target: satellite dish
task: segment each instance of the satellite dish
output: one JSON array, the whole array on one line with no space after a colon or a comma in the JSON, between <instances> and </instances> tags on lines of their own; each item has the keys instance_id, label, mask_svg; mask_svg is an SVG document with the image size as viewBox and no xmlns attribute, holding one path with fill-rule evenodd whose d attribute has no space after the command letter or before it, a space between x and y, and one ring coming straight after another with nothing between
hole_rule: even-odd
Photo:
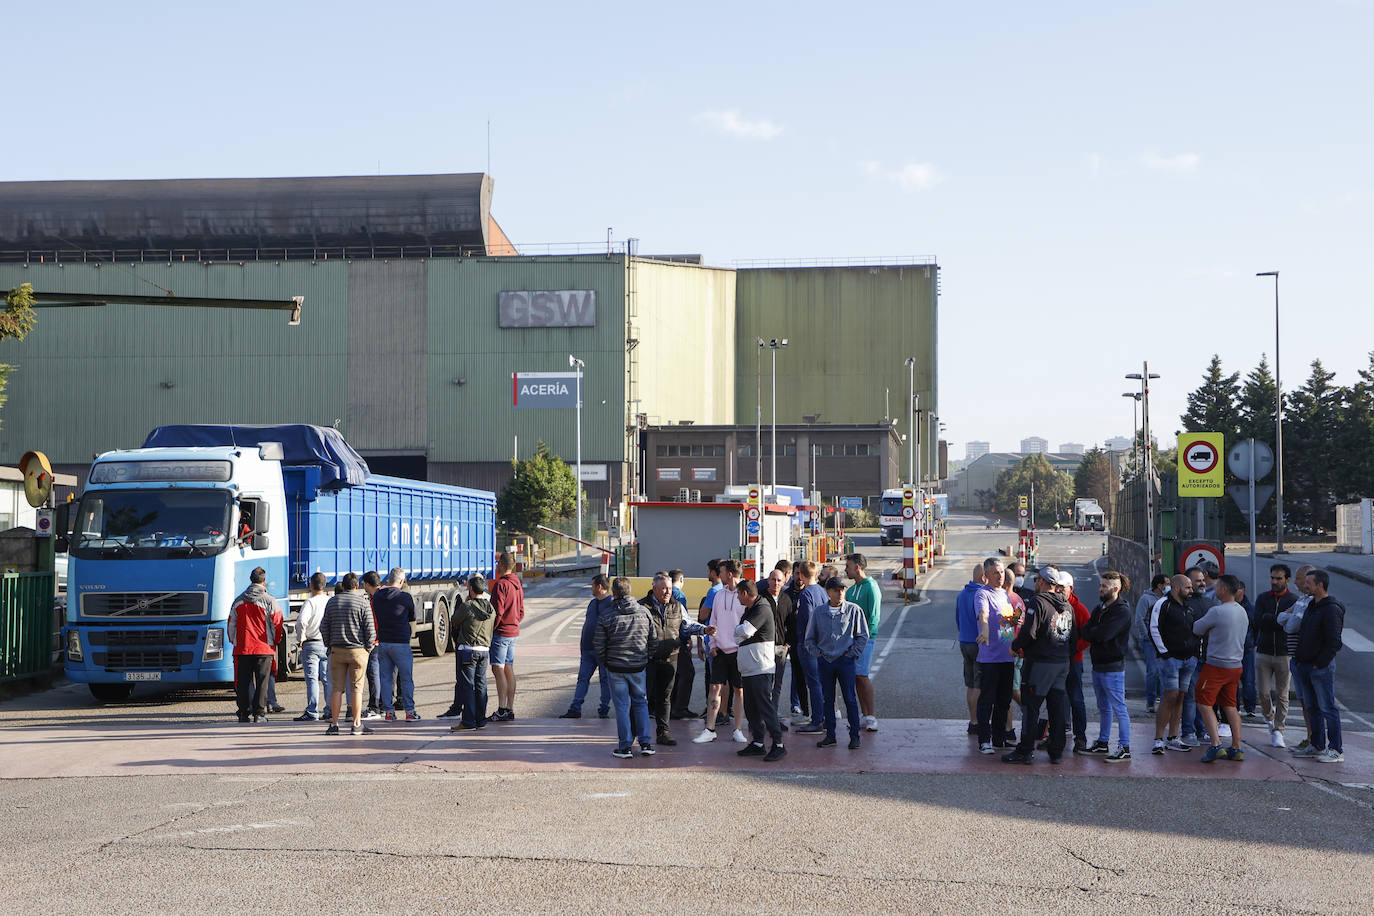
<instances>
[{"instance_id":1,"label":"satellite dish","mask_svg":"<svg viewBox=\"0 0 1374 916\"><path fill-rule=\"evenodd\" d=\"M43 506L48 500L54 481L51 466L46 455L38 451L29 451L24 454L19 464L19 469L23 475L25 495L29 504L34 507Z\"/></svg>"}]
</instances>

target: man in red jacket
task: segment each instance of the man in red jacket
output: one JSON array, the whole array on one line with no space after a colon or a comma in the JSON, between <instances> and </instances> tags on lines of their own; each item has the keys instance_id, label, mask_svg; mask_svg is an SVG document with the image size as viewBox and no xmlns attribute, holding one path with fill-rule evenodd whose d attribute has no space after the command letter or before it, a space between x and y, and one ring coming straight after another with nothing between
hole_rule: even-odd
<instances>
[{"instance_id":1,"label":"man in red jacket","mask_svg":"<svg viewBox=\"0 0 1374 916\"><path fill-rule=\"evenodd\" d=\"M490 588L492 604L495 610L495 620L490 653L490 666L497 688L499 709L488 718L488 722L514 721L513 704L516 682L513 666L514 648L524 614L523 591L520 580L514 573L514 558L512 554L503 552L498 559L495 579Z\"/></svg>"},{"instance_id":2,"label":"man in red jacket","mask_svg":"<svg viewBox=\"0 0 1374 916\"><path fill-rule=\"evenodd\" d=\"M265 587L266 571L259 566L250 572L250 586L233 601L228 621L228 635L234 646L238 722L254 722L267 721L263 704L267 682L276 654L276 647L284 637L283 616L276 603Z\"/></svg>"}]
</instances>

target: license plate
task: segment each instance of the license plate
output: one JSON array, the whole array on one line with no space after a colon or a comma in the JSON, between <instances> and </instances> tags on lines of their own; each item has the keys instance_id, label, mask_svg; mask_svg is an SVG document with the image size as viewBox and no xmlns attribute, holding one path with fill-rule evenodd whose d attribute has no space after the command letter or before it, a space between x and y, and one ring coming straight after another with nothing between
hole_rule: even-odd
<instances>
[{"instance_id":1,"label":"license plate","mask_svg":"<svg viewBox=\"0 0 1374 916\"><path fill-rule=\"evenodd\" d=\"M132 671L124 673L124 681L160 681L162 672L158 671L139 672Z\"/></svg>"}]
</instances>

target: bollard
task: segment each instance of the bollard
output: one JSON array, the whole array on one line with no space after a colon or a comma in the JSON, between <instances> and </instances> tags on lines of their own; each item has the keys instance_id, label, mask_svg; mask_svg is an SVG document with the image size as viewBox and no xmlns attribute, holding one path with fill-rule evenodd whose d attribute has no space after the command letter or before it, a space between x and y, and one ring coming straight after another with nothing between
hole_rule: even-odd
<instances>
[{"instance_id":1,"label":"bollard","mask_svg":"<svg viewBox=\"0 0 1374 916\"><path fill-rule=\"evenodd\" d=\"M603 551L601 555L601 562L600 573L604 576L609 576L609 571L611 556L608 552Z\"/></svg>"}]
</instances>

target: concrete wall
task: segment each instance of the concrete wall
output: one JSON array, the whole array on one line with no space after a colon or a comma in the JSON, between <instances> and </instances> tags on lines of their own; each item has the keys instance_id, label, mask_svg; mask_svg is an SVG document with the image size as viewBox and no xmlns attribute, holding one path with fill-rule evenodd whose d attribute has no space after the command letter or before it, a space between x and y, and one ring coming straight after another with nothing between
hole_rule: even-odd
<instances>
[{"instance_id":1,"label":"concrete wall","mask_svg":"<svg viewBox=\"0 0 1374 916\"><path fill-rule=\"evenodd\" d=\"M1107 568L1123 573L1129 578L1131 585L1129 600L1132 610L1142 594L1149 590L1152 576L1149 565L1148 554L1144 545L1111 534L1108 539L1108 559Z\"/></svg>"}]
</instances>

